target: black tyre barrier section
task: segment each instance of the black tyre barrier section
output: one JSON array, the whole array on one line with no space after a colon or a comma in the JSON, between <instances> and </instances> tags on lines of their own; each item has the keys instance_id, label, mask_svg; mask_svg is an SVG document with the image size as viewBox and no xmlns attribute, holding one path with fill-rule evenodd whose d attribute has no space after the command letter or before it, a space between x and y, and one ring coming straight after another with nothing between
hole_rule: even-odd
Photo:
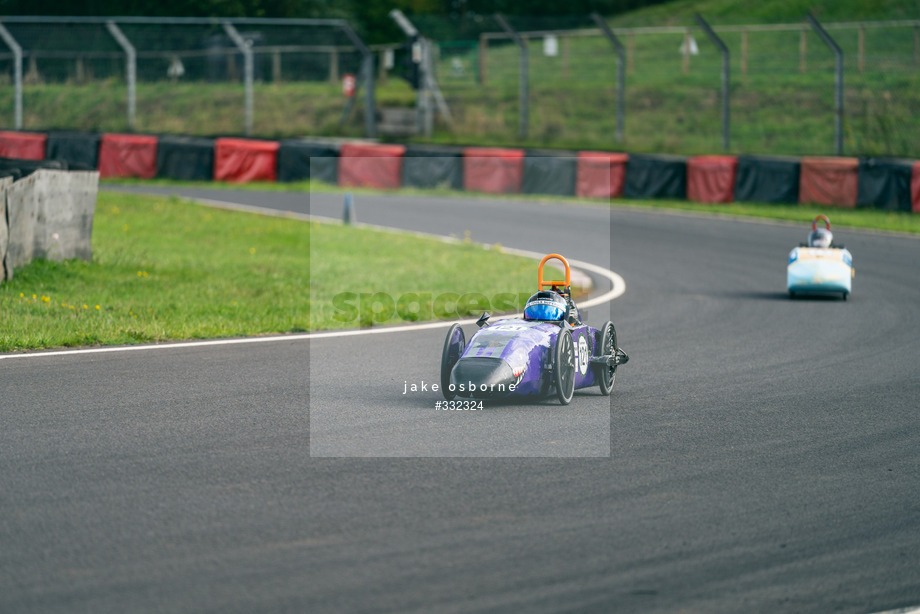
<instances>
[{"instance_id":1,"label":"black tyre barrier section","mask_svg":"<svg viewBox=\"0 0 920 614\"><path fill-rule=\"evenodd\" d=\"M281 141L278 156L278 181L285 182L308 180L312 179L333 185L337 184L339 147L335 145L291 139Z\"/></svg>"},{"instance_id":2,"label":"black tyre barrier section","mask_svg":"<svg viewBox=\"0 0 920 614\"><path fill-rule=\"evenodd\" d=\"M157 148L156 171L156 177L190 181L211 181L213 177L214 155L214 139L197 137L173 136L159 136Z\"/></svg>"},{"instance_id":3,"label":"black tyre barrier section","mask_svg":"<svg viewBox=\"0 0 920 614\"><path fill-rule=\"evenodd\" d=\"M453 190L463 190L463 176L462 149L458 148L420 145L407 145L402 162L402 186L407 187L425 189L445 188Z\"/></svg>"},{"instance_id":4,"label":"black tyre barrier section","mask_svg":"<svg viewBox=\"0 0 920 614\"><path fill-rule=\"evenodd\" d=\"M858 174L857 207L911 212L912 208L911 197L911 183L914 160L886 158L865 158L860 160Z\"/></svg>"},{"instance_id":5,"label":"black tyre barrier section","mask_svg":"<svg viewBox=\"0 0 920 614\"><path fill-rule=\"evenodd\" d=\"M631 154L626 164L626 173L624 189L624 197L631 198L659 198L686 199L686 157L670 155Z\"/></svg>"},{"instance_id":6,"label":"black tyre barrier section","mask_svg":"<svg viewBox=\"0 0 920 614\"><path fill-rule=\"evenodd\" d=\"M525 194L535 194L569 196L575 196L577 169L577 159L575 153L562 151L534 150L527 150L524 158L523 175L521 192Z\"/></svg>"},{"instance_id":7,"label":"black tyre barrier section","mask_svg":"<svg viewBox=\"0 0 920 614\"><path fill-rule=\"evenodd\" d=\"M93 133L69 132L49 132L46 144L46 159L65 161L69 170L98 170L98 157L101 135Z\"/></svg>"},{"instance_id":8,"label":"black tyre barrier section","mask_svg":"<svg viewBox=\"0 0 920 614\"><path fill-rule=\"evenodd\" d=\"M734 196L737 202L758 202L794 204L798 202L801 167L799 158L793 157L742 155L738 157L738 163Z\"/></svg>"}]
</instances>

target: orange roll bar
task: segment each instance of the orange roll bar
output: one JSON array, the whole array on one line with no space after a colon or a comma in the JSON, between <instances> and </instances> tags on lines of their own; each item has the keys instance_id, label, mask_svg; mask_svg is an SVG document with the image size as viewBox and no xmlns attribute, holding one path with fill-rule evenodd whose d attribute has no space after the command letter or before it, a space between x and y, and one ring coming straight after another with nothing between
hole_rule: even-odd
<instances>
[{"instance_id":1,"label":"orange roll bar","mask_svg":"<svg viewBox=\"0 0 920 614\"><path fill-rule=\"evenodd\" d=\"M543 272L544 264L549 260L556 259L562 262L564 266L565 274L564 288L569 288L571 284L571 272L569 263L564 257L558 254L549 254L542 259L538 268L538 291L542 290L546 286L558 286L564 282L558 281L544 281L543 276Z\"/></svg>"}]
</instances>

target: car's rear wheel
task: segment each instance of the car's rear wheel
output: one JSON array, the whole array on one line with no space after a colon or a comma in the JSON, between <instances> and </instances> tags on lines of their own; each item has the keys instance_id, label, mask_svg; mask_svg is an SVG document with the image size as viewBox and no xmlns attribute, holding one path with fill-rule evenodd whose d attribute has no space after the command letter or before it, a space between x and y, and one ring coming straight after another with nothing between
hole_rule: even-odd
<instances>
[{"instance_id":1,"label":"car's rear wheel","mask_svg":"<svg viewBox=\"0 0 920 614\"><path fill-rule=\"evenodd\" d=\"M595 349L595 356L614 356L617 348L617 341L615 328L611 321L607 321L603 326L600 332L599 341ZM598 365L596 367L597 378L600 390L603 395L610 395L614 386L616 374L616 366Z\"/></svg>"},{"instance_id":2,"label":"car's rear wheel","mask_svg":"<svg viewBox=\"0 0 920 614\"><path fill-rule=\"evenodd\" d=\"M562 405L568 405L571 401L574 393L575 373L575 367L574 346L571 334L568 330L561 330L557 337L554 356L555 360L554 371L554 377L557 397Z\"/></svg>"},{"instance_id":3,"label":"car's rear wheel","mask_svg":"<svg viewBox=\"0 0 920 614\"><path fill-rule=\"evenodd\" d=\"M447 333L442 351L441 370L440 377L443 396L448 400L452 400L457 394L449 390L451 372L465 349L465 336L463 330L458 323L454 323L449 329Z\"/></svg>"}]
</instances>

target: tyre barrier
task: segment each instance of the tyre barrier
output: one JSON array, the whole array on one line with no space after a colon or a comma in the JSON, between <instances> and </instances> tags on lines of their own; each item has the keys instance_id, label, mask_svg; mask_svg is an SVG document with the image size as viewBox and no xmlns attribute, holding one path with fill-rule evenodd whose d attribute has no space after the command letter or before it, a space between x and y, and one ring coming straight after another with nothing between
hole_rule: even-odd
<instances>
[{"instance_id":1,"label":"tyre barrier","mask_svg":"<svg viewBox=\"0 0 920 614\"><path fill-rule=\"evenodd\" d=\"M738 162L735 156L698 156L687 159L687 198L692 201L704 203L729 203L735 200L734 192Z\"/></svg>"},{"instance_id":2,"label":"tyre barrier","mask_svg":"<svg viewBox=\"0 0 920 614\"><path fill-rule=\"evenodd\" d=\"M384 189L395 189L401 187L401 179L402 161L405 151L405 147L401 145L367 144L361 143L346 143L341 146L338 167L338 185L342 187L362 187Z\"/></svg>"},{"instance_id":3,"label":"tyre barrier","mask_svg":"<svg viewBox=\"0 0 920 614\"><path fill-rule=\"evenodd\" d=\"M157 137L144 135L122 134L103 134L100 141L98 167L100 178L133 177L147 179L153 179L157 173L157 153L158 141Z\"/></svg>"},{"instance_id":4,"label":"tyre barrier","mask_svg":"<svg viewBox=\"0 0 920 614\"><path fill-rule=\"evenodd\" d=\"M463 190L497 194L516 194L521 192L523 173L523 162L525 151L517 149L468 147L463 150Z\"/></svg>"},{"instance_id":5,"label":"tyre barrier","mask_svg":"<svg viewBox=\"0 0 920 614\"><path fill-rule=\"evenodd\" d=\"M330 143L321 139L289 139L278 141L237 138L209 138L164 135L100 134L61 131L44 133L0 130L0 157L37 161L57 160L70 170L99 170L103 177L159 177L182 180L212 180L233 182L314 180L338 186L394 189L402 187L455 189L497 194L538 194L592 198L655 198L688 199L704 203L746 202L801 203L920 212L920 161L869 157L803 157L742 155L694 156L631 154L620 152L527 150L510 148L383 144L363 142ZM16 169L0 163L0 176L18 177ZM19 177L35 169L23 165Z\"/></svg>"}]
</instances>

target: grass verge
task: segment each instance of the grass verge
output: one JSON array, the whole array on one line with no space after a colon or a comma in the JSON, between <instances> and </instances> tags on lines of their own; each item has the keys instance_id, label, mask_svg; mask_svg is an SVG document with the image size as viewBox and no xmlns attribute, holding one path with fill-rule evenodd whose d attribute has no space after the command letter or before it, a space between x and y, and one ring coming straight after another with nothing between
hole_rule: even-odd
<instances>
[{"instance_id":1,"label":"grass verge","mask_svg":"<svg viewBox=\"0 0 920 614\"><path fill-rule=\"evenodd\" d=\"M493 302L501 294L515 296L533 290L534 262L470 244L449 245L433 239L208 208L176 198L100 192L95 215L93 261L37 261L16 271L14 279L0 284L0 352L75 346L129 344L201 338L248 336L380 324L442 316L457 317L457 299L474 292ZM403 299L401 312L396 309L397 301L409 292L421 295L414 304ZM481 299L467 297L469 307L480 308ZM394 307L387 313L388 300L380 295L390 296Z\"/></svg>"}]
</instances>

